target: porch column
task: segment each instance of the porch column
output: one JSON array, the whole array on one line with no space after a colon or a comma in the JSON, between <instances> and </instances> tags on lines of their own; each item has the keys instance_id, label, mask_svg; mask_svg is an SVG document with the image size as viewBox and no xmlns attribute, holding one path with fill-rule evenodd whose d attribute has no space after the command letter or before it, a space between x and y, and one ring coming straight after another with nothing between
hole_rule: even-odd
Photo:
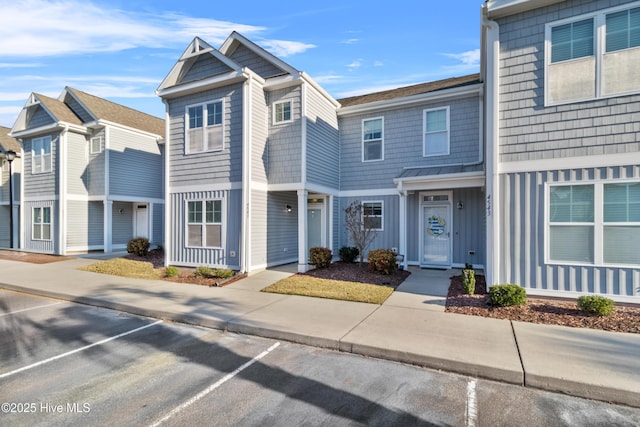
<instances>
[{"instance_id":1,"label":"porch column","mask_svg":"<svg viewBox=\"0 0 640 427\"><path fill-rule=\"evenodd\" d=\"M400 191L399 196L399 254L403 255L403 261L402 265L405 270L407 269L407 262L408 258L407 249L407 191Z\"/></svg>"},{"instance_id":2,"label":"porch column","mask_svg":"<svg viewBox=\"0 0 640 427\"><path fill-rule=\"evenodd\" d=\"M105 200L103 203L103 241L104 253L112 253L112 209L113 201L109 200Z\"/></svg>"},{"instance_id":3,"label":"porch column","mask_svg":"<svg viewBox=\"0 0 640 427\"><path fill-rule=\"evenodd\" d=\"M298 200L298 272L302 273L309 270L308 260L307 237L308 228L307 225L307 208L308 190L297 190Z\"/></svg>"}]
</instances>

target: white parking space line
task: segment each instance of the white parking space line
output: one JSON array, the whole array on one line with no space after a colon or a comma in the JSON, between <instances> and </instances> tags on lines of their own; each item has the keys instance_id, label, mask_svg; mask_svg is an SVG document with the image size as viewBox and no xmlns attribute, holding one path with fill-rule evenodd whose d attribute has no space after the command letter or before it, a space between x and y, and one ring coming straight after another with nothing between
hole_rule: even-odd
<instances>
[{"instance_id":1,"label":"white parking space line","mask_svg":"<svg viewBox=\"0 0 640 427\"><path fill-rule=\"evenodd\" d=\"M18 373L28 370L65 357L108 342L122 337L136 332L156 325L163 322L160 320L153 323L128 331L83 347L58 355L9 372L0 375L0 379L5 378Z\"/></svg>"},{"instance_id":2,"label":"white parking space line","mask_svg":"<svg viewBox=\"0 0 640 427\"><path fill-rule=\"evenodd\" d=\"M470 380L467 385L467 396L466 419L466 427L475 427L477 422L477 395L476 391L477 381L475 380Z\"/></svg>"},{"instance_id":3,"label":"white parking space line","mask_svg":"<svg viewBox=\"0 0 640 427\"><path fill-rule=\"evenodd\" d=\"M48 304L24 309L0 314L0 317L8 315L11 315L31 310L39 309L40 308L48 307L62 303L60 302L56 302L54 303Z\"/></svg>"},{"instance_id":4,"label":"white parking space line","mask_svg":"<svg viewBox=\"0 0 640 427\"><path fill-rule=\"evenodd\" d=\"M267 355L280 345L280 341L276 343L252 359L245 363L210 386L179 406L175 408L164 417L153 424L149 427L156 427L168 420L181 411L188 407L216 389L226 382L234 377L242 371L261 359Z\"/></svg>"}]
</instances>

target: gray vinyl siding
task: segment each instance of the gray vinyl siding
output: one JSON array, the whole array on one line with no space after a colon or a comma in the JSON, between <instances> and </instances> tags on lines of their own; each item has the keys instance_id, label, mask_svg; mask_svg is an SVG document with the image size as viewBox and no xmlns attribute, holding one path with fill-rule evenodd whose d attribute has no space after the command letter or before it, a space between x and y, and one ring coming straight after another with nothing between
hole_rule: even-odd
<instances>
[{"instance_id":1,"label":"gray vinyl siding","mask_svg":"<svg viewBox=\"0 0 640 427\"><path fill-rule=\"evenodd\" d=\"M479 265L486 266L486 227L485 204L485 194L480 187L475 188L459 189L453 190L452 211L452 219L453 223L452 232L453 264L461 265L469 263L475 266ZM457 209L456 205L459 201L463 203L463 209ZM413 234L409 233L408 236L418 236L418 234ZM468 252L474 252L473 256Z\"/></svg>"},{"instance_id":2,"label":"gray vinyl siding","mask_svg":"<svg viewBox=\"0 0 640 427\"><path fill-rule=\"evenodd\" d=\"M340 139L340 180L341 190L349 190L391 188L396 187L392 180L402 173L404 167L424 167L463 163L472 163L480 160L481 141L480 136L480 122L481 118L480 101L476 94L465 98L439 102L427 103L416 106L339 117ZM424 110L449 106L450 132L449 155L423 157L424 127ZM383 117L384 161L362 162L362 120Z\"/></svg>"},{"instance_id":3,"label":"gray vinyl siding","mask_svg":"<svg viewBox=\"0 0 640 427\"><path fill-rule=\"evenodd\" d=\"M267 219L272 213L268 211L267 204L267 192L252 190L251 193L250 221L251 229L251 246L250 244L251 257L250 261L251 265L248 269L252 270L258 267L266 268L267 258Z\"/></svg>"},{"instance_id":4,"label":"gray vinyl siding","mask_svg":"<svg viewBox=\"0 0 640 427\"><path fill-rule=\"evenodd\" d=\"M235 84L224 88L207 91L197 94L170 100L169 113L170 128L169 145L166 155L170 155L170 186L175 187L196 184L200 185L225 183L242 181L242 84ZM224 102L224 150L220 151L203 153L185 154L185 110L186 106L208 102L222 98Z\"/></svg>"},{"instance_id":5,"label":"gray vinyl siding","mask_svg":"<svg viewBox=\"0 0 640 427\"><path fill-rule=\"evenodd\" d=\"M162 159L157 142L153 137L139 135L112 127L109 133L109 191L111 195L153 198L163 198Z\"/></svg>"},{"instance_id":6,"label":"gray vinyl siding","mask_svg":"<svg viewBox=\"0 0 640 427\"><path fill-rule=\"evenodd\" d=\"M211 55L200 55L186 73L180 79L180 83L186 83L217 75L231 71L229 67Z\"/></svg>"},{"instance_id":7,"label":"gray vinyl siding","mask_svg":"<svg viewBox=\"0 0 640 427\"><path fill-rule=\"evenodd\" d=\"M57 172L59 168L59 162L58 158L60 134L56 133L51 135L52 142L51 143L52 168L51 172L32 174L32 138L25 139L23 144L24 150L24 192L25 198L51 196L57 195L59 186L59 176Z\"/></svg>"},{"instance_id":8,"label":"gray vinyl siding","mask_svg":"<svg viewBox=\"0 0 640 427\"><path fill-rule=\"evenodd\" d=\"M308 84L306 95L307 102L306 109L307 131L306 141L307 145L307 182L322 185L332 188L338 188L339 182L340 151L339 142L338 123L336 109L334 105Z\"/></svg>"},{"instance_id":9,"label":"gray vinyl siding","mask_svg":"<svg viewBox=\"0 0 640 427\"><path fill-rule=\"evenodd\" d=\"M270 62L262 58L246 47L241 44L230 56L231 59L242 67L247 67L256 73L261 77L266 79L267 78L284 74L284 71L274 65Z\"/></svg>"},{"instance_id":10,"label":"gray vinyl siding","mask_svg":"<svg viewBox=\"0 0 640 427\"><path fill-rule=\"evenodd\" d=\"M95 118L91 116L89 112L85 110L82 106L74 97L69 94L66 97L64 101L67 106L78 116L83 123L87 123L95 120Z\"/></svg>"},{"instance_id":11,"label":"gray vinyl siding","mask_svg":"<svg viewBox=\"0 0 640 427\"><path fill-rule=\"evenodd\" d=\"M0 248L8 248L10 243L9 225L10 219L10 207L7 205L0 205ZM14 218L17 224L18 218Z\"/></svg>"},{"instance_id":12,"label":"gray vinyl siding","mask_svg":"<svg viewBox=\"0 0 640 427\"><path fill-rule=\"evenodd\" d=\"M106 155L104 150L99 153L90 154L90 148L87 149L89 161L86 170L86 177L84 179L88 188L89 195L94 196L98 196L105 195L105 159ZM100 131L91 137L97 137L102 136L104 142L105 134L105 130ZM90 144L89 140L86 144Z\"/></svg>"},{"instance_id":13,"label":"gray vinyl siding","mask_svg":"<svg viewBox=\"0 0 640 427\"><path fill-rule=\"evenodd\" d=\"M29 129L37 128L43 126L50 125L56 121L46 112L42 106L38 106L28 120L26 128Z\"/></svg>"},{"instance_id":14,"label":"gray vinyl siding","mask_svg":"<svg viewBox=\"0 0 640 427\"><path fill-rule=\"evenodd\" d=\"M497 255L501 261L497 276L502 282L516 283L527 288L548 291L591 293L626 296L640 296L640 268L590 265L559 265L545 262L545 183L561 183L574 184L586 181L612 180L621 179L640 179L640 168L637 164L624 167L593 168L552 171L528 172L504 174L499 177L499 184L503 190L499 211L501 228L500 243L501 252Z\"/></svg>"},{"instance_id":15,"label":"gray vinyl siding","mask_svg":"<svg viewBox=\"0 0 640 427\"><path fill-rule=\"evenodd\" d=\"M298 183L302 181L301 170L302 160L301 156L302 144L301 105L301 86L278 90L270 92L268 96L269 104L268 108L269 112L268 121L269 125L268 158L268 176L269 184L277 184ZM292 121L287 123L273 125L273 107L274 103L282 100L292 100Z\"/></svg>"},{"instance_id":16,"label":"gray vinyl siding","mask_svg":"<svg viewBox=\"0 0 640 427\"><path fill-rule=\"evenodd\" d=\"M171 210L172 225L171 230L171 248L168 248L168 262L173 265L198 266L213 266L233 268L239 268L241 244L240 240L242 225L242 192L238 190L230 191L202 191L170 194L167 209ZM187 200L211 200L214 199L223 199L223 240L223 248L187 248L186 233L187 223L186 212ZM233 250L235 256L230 255Z\"/></svg>"},{"instance_id":17,"label":"gray vinyl siding","mask_svg":"<svg viewBox=\"0 0 640 427\"><path fill-rule=\"evenodd\" d=\"M13 174L12 182L13 186L13 198L15 202L20 199L20 193L22 162L21 158L16 157L12 163L11 167ZM4 171L0 160L0 203L9 203L10 198L9 177L9 173L8 162L5 170Z\"/></svg>"},{"instance_id":18,"label":"gray vinyl siding","mask_svg":"<svg viewBox=\"0 0 640 427\"><path fill-rule=\"evenodd\" d=\"M500 27L500 138L499 157L501 162L575 157L640 151L640 143L637 136L640 131L640 95L618 96L605 99L545 107L544 100L545 71L544 60L545 24L550 22L630 2L614 0L589 1L585 0L570 0L551 6L537 9L510 17L498 20Z\"/></svg>"},{"instance_id":19,"label":"gray vinyl siding","mask_svg":"<svg viewBox=\"0 0 640 427\"><path fill-rule=\"evenodd\" d=\"M341 242L340 246L353 246L353 242L349 239L345 223L345 209L354 201L366 202L375 201L383 201L383 231L379 231L371 244L367 250L378 249L390 249L399 247L399 224L400 220L399 213L399 196L391 196L387 195L384 196L348 197L340 199L340 218L339 227L341 231Z\"/></svg>"},{"instance_id":20,"label":"gray vinyl siding","mask_svg":"<svg viewBox=\"0 0 640 427\"><path fill-rule=\"evenodd\" d=\"M31 201L25 201L22 205L22 215L24 219L24 228L25 238L23 243L26 250L49 254L60 253L58 245L58 228L59 206L58 202L54 200ZM46 241L42 240L32 240L33 212L33 207L51 207L51 240Z\"/></svg>"},{"instance_id":21,"label":"gray vinyl siding","mask_svg":"<svg viewBox=\"0 0 640 427\"><path fill-rule=\"evenodd\" d=\"M114 201L112 207L112 245L126 245L133 237L133 207L132 203L126 202L120 202ZM119 213L121 209L123 213Z\"/></svg>"},{"instance_id":22,"label":"gray vinyl siding","mask_svg":"<svg viewBox=\"0 0 640 427\"><path fill-rule=\"evenodd\" d=\"M255 81L252 82L251 97L251 152L252 157L251 180L262 183L267 183L268 154L267 150L268 130L267 120L268 114L268 106L266 102L266 96L262 86Z\"/></svg>"},{"instance_id":23,"label":"gray vinyl siding","mask_svg":"<svg viewBox=\"0 0 640 427\"><path fill-rule=\"evenodd\" d=\"M67 193L77 195L88 195L88 144L86 138L82 135L75 134L69 132L67 135L67 154L66 158L67 170Z\"/></svg>"},{"instance_id":24,"label":"gray vinyl siding","mask_svg":"<svg viewBox=\"0 0 640 427\"><path fill-rule=\"evenodd\" d=\"M267 238L266 259L268 265L274 265L285 262L290 262L298 258L298 219L297 196L296 192L269 192L267 202L266 234ZM286 212L286 205L292 206L292 212Z\"/></svg>"},{"instance_id":25,"label":"gray vinyl siding","mask_svg":"<svg viewBox=\"0 0 640 427\"><path fill-rule=\"evenodd\" d=\"M154 203L153 206L153 213L152 224L153 230L152 243L164 246L164 204L160 203Z\"/></svg>"},{"instance_id":26,"label":"gray vinyl siding","mask_svg":"<svg viewBox=\"0 0 640 427\"><path fill-rule=\"evenodd\" d=\"M67 247L71 249L81 250L85 250L92 246L103 246L104 227L103 202L90 202L69 200L67 203Z\"/></svg>"}]
</instances>

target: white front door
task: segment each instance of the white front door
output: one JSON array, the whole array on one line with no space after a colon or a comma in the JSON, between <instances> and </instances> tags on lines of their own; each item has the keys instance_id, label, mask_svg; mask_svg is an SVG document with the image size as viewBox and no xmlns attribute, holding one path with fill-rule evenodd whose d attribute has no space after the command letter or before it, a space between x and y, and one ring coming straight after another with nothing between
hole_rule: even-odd
<instances>
[{"instance_id":1,"label":"white front door","mask_svg":"<svg viewBox=\"0 0 640 427\"><path fill-rule=\"evenodd\" d=\"M309 206L307 210L307 243L308 249L315 247L321 247L325 246L323 235L323 210L321 206Z\"/></svg>"},{"instance_id":2,"label":"white front door","mask_svg":"<svg viewBox=\"0 0 640 427\"><path fill-rule=\"evenodd\" d=\"M149 211L147 204L134 203L135 210L134 208L135 215L134 220L134 237L143 237L148 239L149 237L148 217L149 217L148 211Z\"/></svg>"},{"instance_id":3,"label":"white front door","mask_svg":"<svg viewBox=\"0 0 640 427\"><path fill-rule=\"evenodd\" d=\"M421 257L421 266L432 267L451 267L451 241L450 204L435 204L421 207L421 234L422 238Z\"/></svg>"}]
</instances>

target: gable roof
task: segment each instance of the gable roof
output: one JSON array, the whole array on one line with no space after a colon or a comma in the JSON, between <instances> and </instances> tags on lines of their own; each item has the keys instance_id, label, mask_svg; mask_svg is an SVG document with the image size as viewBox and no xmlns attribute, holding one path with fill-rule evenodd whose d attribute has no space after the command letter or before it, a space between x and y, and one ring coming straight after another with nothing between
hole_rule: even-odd
<instances>
[{"instance_id":1,"label":"gable roof","mask_svg":"<svg viewBox=\"0 0 640 427\"><path fill-rule=\"evenodd\" d=\"M338 100L342 107L347 107L400 98L433 92L481 83L479 74L473 74L465 76L452 78L431 82L417 84L409 86L352 97L343 98Z\"/></svg>"},{"instance_id":2,"label":"gable roof","mask_svg":"<svg viewBox=\"0 0 640 427\"><path fill-rule=\"evenodd\" d=\"M297 77L301 72L290 65L234 30L225 41L220 48L220 52L227 57L230 57L239 46L243 46L247 48L255 54L273 65L278 69L282 70L282 74L288 74Z\"/></svg>"},{"instance_id":3,"label":"gable roof","mask_svg":"<svg viewBox=\"0 0 640 427\"><path fill-rule=\"evenodd\" d=\"M66 104L56 99L40 94L34 93L33 99L42 106L56 122L63 122L78 125L82 125L82 121L78 117Z\"/></svg>"},{"instance_id":4,"label":"gable roof","mask_svg":"<svg viewBox=\"0 0 640 427\"><path fill-rule=\"evenodd\" d=\"M562 2L566 0L486 0L486 6L487 14L490 19L494 19L516 14L543 7Z\"/></svg>"},{"instance_id":5,"label":"gable roof","mask_svg":"<svg viewBox=\"0 0 640 427\"><path fill-rule=\"evenodd\" d=\"M125 106L107 100L67 86L61 96L62 100L67 92L72 96L97 120L103 120L143 131L160 136L164 136L165 130L164 120L159 118ZM69 107L63 104L70 111Z\"/></svg>"},{"instance_id":6,"label":"gable roof","mask_svg":"<svg viewBox=\"0 0 640 427\"><path fill-rule=\"evenodd\" d=\"M19 155L21 151L20 145L15 138L13 138L8 135L11 130L9 127L0 126L0 154L4 154L7 150L12 150Z\"/></svg>"}]
</instances>

